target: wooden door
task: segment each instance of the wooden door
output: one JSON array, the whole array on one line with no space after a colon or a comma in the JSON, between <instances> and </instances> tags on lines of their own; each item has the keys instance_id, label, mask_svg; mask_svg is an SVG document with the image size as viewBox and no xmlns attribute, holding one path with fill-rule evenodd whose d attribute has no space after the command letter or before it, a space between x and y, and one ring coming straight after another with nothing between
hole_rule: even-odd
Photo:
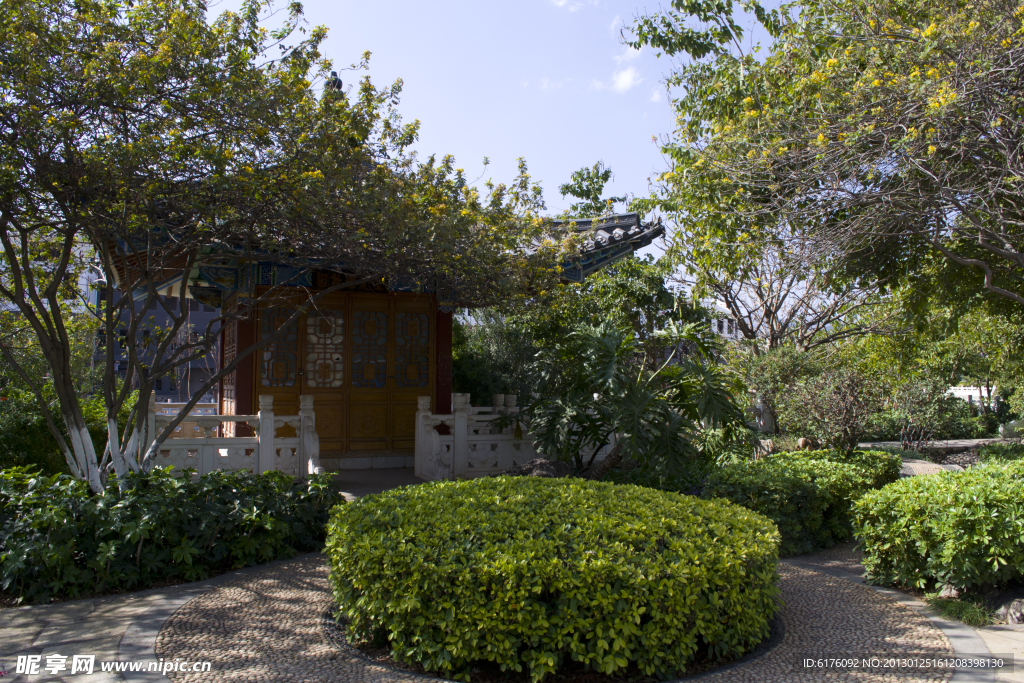
<instances>
[{"instance_id":1,"label":"wooden door","mask_svg":"<svg viewBox=\"0 0 1024 683\"><path fill-rule=\"evenodd\" d=\"M283 336L258 354L255 394L273 394L276 415L297 414L299 393L313 396L317 430L323 455L363 452L367 455L411 452L415 445L415 417L418 396L434 394L435 304L430 296L406 294L342 293L323 298L315 309L288 328ZM277 308L260 311L260 335L267 335L280 328L294 309Z\"/></svg>"}]
</instances>

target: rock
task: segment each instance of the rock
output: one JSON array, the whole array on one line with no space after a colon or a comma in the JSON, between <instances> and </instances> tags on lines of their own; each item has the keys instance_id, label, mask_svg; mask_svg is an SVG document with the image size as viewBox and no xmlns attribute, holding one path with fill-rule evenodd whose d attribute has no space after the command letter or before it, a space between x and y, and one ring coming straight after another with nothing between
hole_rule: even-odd
<instances>
[{"instance_id":1,"label":"rock","mask_svg":"<svg viewBox=\"0 0 1024 683\"><path fill-rule=\"evenodd\" d=\"M1016 599L1004 604L995 611L995 617L1000 621L1010 624L1019 624L1024 623L1024 599Z\"/></svg>"},{"instance_id":2,"label":"rock","mask_svg":"<svg viewBox=\"0 0 1024 683\"><path fill-rule=\"evenodd\" d=\"M554 478L568 476L571 472L571 468L568 463L558 461L554 462L544 459L538 458L506 470L503 474L511 476L530 476Z\"/></svg>"},{"instance_id":3,"label":"rock","mask_svg":"<svg viewBox=\"0 0 1024 683\"><path fill-rule=\"evenodd\" d=\"M772 439L767 439L765 440L760 440L758 446L755 450L755 458L759 458L763 456L770 455L778 451L776 445Z\"/></svg>"},{"instance_id":4,"label":"rock","mask_svg":"<svg viewBox=\"0 0 1024 683\"><path fill-rule=\"evenodd\" d=\"M811 438L803 437L798 440L797 445L800 450L812 450L816 449L818 445L816 441Z\"/></svg>"},{"instance_id":5,"label":"rock","mask_svg":"<svg viewBox=\"0 0 1024 683\"><path fill-rule=\"evenodd\" d=\"M960 591L955 587L947 583L942 589L939 595L940 598L951 599L958 599L960 596Z\"/></svg>"}]
</instances>

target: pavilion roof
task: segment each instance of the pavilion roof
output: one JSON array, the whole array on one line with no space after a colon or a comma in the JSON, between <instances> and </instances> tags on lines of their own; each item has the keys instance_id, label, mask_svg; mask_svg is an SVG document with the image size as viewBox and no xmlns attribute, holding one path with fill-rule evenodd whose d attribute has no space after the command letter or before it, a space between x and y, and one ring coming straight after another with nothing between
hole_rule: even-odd
<instances>
[{"instance_id":1,"label":"pavilion roof","mask_svg":"<svg viewBox=\"0 0 1024 683\"><path fill-rule=\"evenodd\" d=\"M665 234L665 230L659 219L643 224L639 213L624 213L589 219L573 219L553 221L554 229L575 230L583 239L583 245L579 259L575 259L563 265L562 280L569 282L580 283L589 275L651 244L653 240Z\"/></svg>"}]
</instances>

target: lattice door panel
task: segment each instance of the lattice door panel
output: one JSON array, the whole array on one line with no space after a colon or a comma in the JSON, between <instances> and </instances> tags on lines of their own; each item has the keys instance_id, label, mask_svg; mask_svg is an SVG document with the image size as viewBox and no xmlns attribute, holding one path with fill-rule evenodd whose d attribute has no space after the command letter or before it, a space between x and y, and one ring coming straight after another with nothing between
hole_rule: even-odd
<instances>
[{"instance_id":1,"label":"lattice door panel","mask_svg":"<svg viewBox=\"0 0 1024 683\"><path fill-rule=\"evenodd\" d=\"M397 312L395 318L395 348L396 358L395 387L400 388L424 388L429 386L430 360L430 338L429 317L426 313L412 312Z\"/></svg>"},{"instance_id":2,"label":"lattice door panel","mask_svg":"<svg viewBox=\"0 0 1024 683\"><path fill-rule=\"evenodd\" d=\"M344 386L344 311L320 311L307 317L305 352L305 384L313 388L335 388Z\"/></svg>"}]
</instances>

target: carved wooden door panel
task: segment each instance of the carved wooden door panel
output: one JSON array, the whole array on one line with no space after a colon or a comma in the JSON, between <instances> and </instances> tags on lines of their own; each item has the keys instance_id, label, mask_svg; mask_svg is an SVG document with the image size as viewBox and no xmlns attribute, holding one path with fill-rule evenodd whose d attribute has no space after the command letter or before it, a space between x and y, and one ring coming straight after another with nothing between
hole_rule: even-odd
<instances>
[{"instance_id":1,"label":"carved wooden door panel","mask_svg":"<svg viewBox=\"0 0 1024 683\"><path fill-rule=\"evenodd\" d=\"M317 429L322 453L334 453L346 450L345 437L345 411L347 404L348 389L346 381L347 373L345 358L345 346L348 334L347 327L347 299L334 297L318 310L310 312L305 319L302 354L304 359L302 375L303 393L313 395Z\"/></svg>"},{"instance_id":2,"label":"carved wooden door panel","mask_svg":"<svg viewBox=\"0 0 1024 683\"><path fill-rule=\"evenodd\" d=\"M350 353L350 393L348 429L349 450L390 450L389 400L389 382L391 371L389 342L392 335L393 320L387 298L377 297L384 306L374 306L377 302L360 297L354 302L352 314Z\"/></svg>"},{"instance_id":3,"label":"carved wooden door panel","mask_svg":"<svg viewBox=\"0 0 1024 683\"><path fill-rule=\"evenodd\" d=\"M415 445L415 417L418 396L434 395L434 302L428 295L350 292L330 295L318 302L318 307L286 328L281 336L257 354L253 405L257 407L259 394L273 394L276 415L297 414L299 393L313 396L322 457L373 455L410 455ZM282 307L260 311L259 332L262 338L281 328L295 309Z\"/></svg>"},{"instance_id":4,"label":"carved wooden door panel","mask_svg":"<svg viewBox=\"0 0 1024 683\"><path fill-rule=\"evenodd\" d=\"M391 402L393 445L394 450L409 450L415 448L415 415L417 408L416 397L422 395L430 395L432 391L431 374L431 316L421 310L404 310L403 302L396 302L394 341L395 366Z\"/></svg>"},{"instance_id":5,"label":"carved wooden door panel","mask_svg":"<svg viewBox=\"0 0 1024 683\"><path fill-rule=\"evenodd\" d=\"M274 413L296 415L298 408L300 365L299 319L287 323L294 313L294 309L280 307L262 310L259 316L259 334L261 340L277 331L283 331L278 337L257 353L257 378L256 395L267 394L274 396ZM258 399L254 404L254 408L258 410Z\"/></svg>"}]
</instances>

